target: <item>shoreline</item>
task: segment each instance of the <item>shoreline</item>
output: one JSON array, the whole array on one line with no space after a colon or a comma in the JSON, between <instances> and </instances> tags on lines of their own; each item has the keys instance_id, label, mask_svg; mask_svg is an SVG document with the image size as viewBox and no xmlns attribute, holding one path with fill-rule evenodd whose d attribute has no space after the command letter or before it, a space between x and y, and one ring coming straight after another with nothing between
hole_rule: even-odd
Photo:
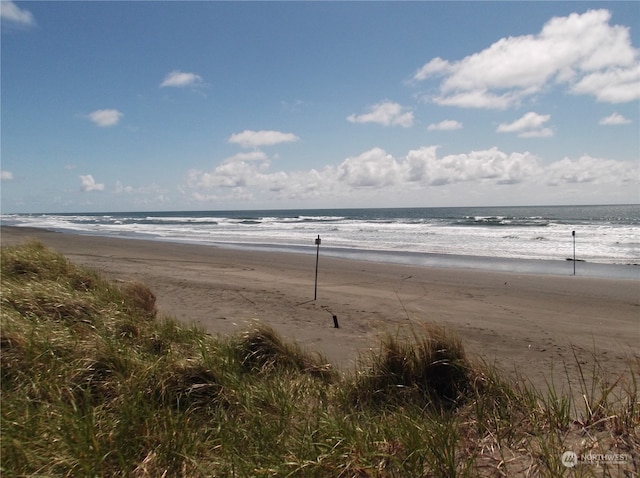
<instances>
[{"instance_id":1,"label":"shoreline","mask_svg":"<svg viewBox=\"0 0 640 478\"><path fill-rule=\"evenodd\" d=\"M477 256L473 255L404 251L394 251L381 249L349 248L330 246L325 244L321 248L322 255L335 258L367 262L414 266L510 273L561 276L580 276L584 277L640 280L640 264L632 264L591 262L576 257L574 268L574 259L569 257L557 260L507 257ZM189 245L218 248L228 250L237 250L269 253L274 252L290 254L316 254L316 246L310 246L261 243L209 242L194 240L177 240L158 236L103 234L62 229L52 229L27 226L1 225L1 229L12 228L28 231L45 231L53 233L92 237L142 241L175 244L176 246Z\"/></svg>"},{"instance_id":2,"label":"shoreline","mask_svg":"<svg viewBox=\"0 0 640 478\"><path fill-rule=\"evenodd\" d=\"M523 273L388 263L320 256L317 300L313 300L315 255L273 251L261 251L137 239L58 233L40 229L2 226L0 238L3 246L19 244L30 238L39 240L76 263L96 270L109 279L143 281L156 295L160 315L172 316L186 323L196 323L212 334L228 334L243 330L251 321L260 320L272 326L285 338L295 340L310 351L320 353L341 370L350 371L361 354L377 344L377 336L384 333L401 333L426 322L442 325L458 335L469 354L495 364L515 377L515 370L540 387L552 382L559 386L579 378L578 362L589 371L594 361L613 374L624 373L629 360L638 360L636 345L640 336L640 284L637 280ZM332 315L337 316L341 328L334 328Z\"/></svg>"},{"instance_id":3,"label":"shoreline","mask_svg":"<svg viewBox=\"0 0 640 478\"><path fill-rule=\"evenodd\" d=\"M367 262L395 264L422 267L449 268L523 274L566 276L573 276L573 258L567 258L563 260L529 259L433 253L330 247L325 246L321 248L322 255L343 259ZM607 278L640 280L640 264L625 264L589 262L582 259L576 259L576 276L599 278ZM201 243L194 241L190 244L251 251L315 254L316 250L314 246L285 246L273 244ZM185 243L159 240L162 242Z\"/></svg>"}]
</instances>

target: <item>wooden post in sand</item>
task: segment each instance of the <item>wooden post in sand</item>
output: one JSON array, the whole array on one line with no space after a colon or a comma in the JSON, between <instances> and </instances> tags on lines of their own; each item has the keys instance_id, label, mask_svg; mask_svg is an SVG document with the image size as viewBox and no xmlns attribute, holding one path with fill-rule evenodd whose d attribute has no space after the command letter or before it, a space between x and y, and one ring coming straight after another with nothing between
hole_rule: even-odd
<instances>
[{"instance_id":1,"label":"wooden post in sand","mask_svg":"<svg viewBox=\"0 0 640 478\"><path fill-rule=\"evenodd\" d=\"M319 253L319 249L321 242L320 236L318 235L319 236L315 239L315 243L317 247L316 261L315 278L314 299L315 301L317 298L317 283L318 269Z\"/></svg>"}]
</instances>

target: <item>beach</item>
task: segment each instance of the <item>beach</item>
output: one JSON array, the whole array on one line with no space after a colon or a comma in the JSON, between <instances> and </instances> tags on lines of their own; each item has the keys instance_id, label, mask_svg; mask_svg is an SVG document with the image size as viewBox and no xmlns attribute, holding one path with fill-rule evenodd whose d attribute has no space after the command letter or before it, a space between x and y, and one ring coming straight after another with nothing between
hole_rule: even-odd
<instances>
[{"instance_id":1,"label":"beach","mask_svg":"<svg viewBox=\"0 0 640 478\"><path fill-rule=\"evenodd\" d=\"M31 228L1 227L1 246L20 244L29 239L37 239L76 263L96 270L109 279L143 282L156 294L160 314L198 325L213 335L238 333L257 320L270 325L286 339L294 340L311 352L318 352L337 368L346 372L354 371L358 358L377 345L379 336L384 333L401 334L420 329L421 324L439 324L458 335L469 355L496 365L515 378L522 376L536 385L577 386L581 367L584 372L592 369L595 360L613 378L626 370L629 361L638 361L637 344L640 338L640 284L638 280L513 273L459 268L452 269L350 260L319 256L317 297L314 301L315 254L255 251L220 247L61 233ZM334 327L334 315L340 328Z\"/></svg>"}]
</instances>

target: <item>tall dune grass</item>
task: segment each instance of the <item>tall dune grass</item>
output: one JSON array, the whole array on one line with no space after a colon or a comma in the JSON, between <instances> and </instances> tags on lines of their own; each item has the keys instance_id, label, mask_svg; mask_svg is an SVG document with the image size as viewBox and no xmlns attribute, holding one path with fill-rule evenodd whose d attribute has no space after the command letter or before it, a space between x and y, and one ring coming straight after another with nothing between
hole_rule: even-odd
<instances>
[{"instance_id":1,"label":"tall dune grass","mask_svg":"<svg viewBox=\"0 0 640 478\"><path fill-rule=\"evenodd\" d=\"M1 255L1 470L2 476L50 476L203 477L207 476L388 477L522 476L637 476L639 468L640 423L637 362L624 374L611 380L594 359L594 369L580 368L579 401L551 387L540 391L523 380L514 383L498 370L466 355L460 341L445 329L432 325L416 330L408 338L390 334L347 375L333 371L324 358L282 340L274 330L259 322L234 337L215 337L168 317L157 317L154 294L142 284L107 281L35 241L18 247L4 248ZM621 464L580 464L570 469L562 463L562 454L569 450L581 455L615 453L629 458Z\"/></svg>"}]
</instances>

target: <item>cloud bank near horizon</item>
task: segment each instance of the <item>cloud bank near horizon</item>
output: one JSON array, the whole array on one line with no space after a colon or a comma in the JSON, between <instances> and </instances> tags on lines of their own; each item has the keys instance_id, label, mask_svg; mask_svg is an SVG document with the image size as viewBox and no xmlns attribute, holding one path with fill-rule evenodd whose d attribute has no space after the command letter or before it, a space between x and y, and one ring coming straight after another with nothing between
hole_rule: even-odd
<instances>
[{"instance_id":1,"label":"cloud bank near horizon","mask_svg":"<svg viewBox=\"0 0 640 478\"><path fill-rule=\"evenodd\" d=\"M338 164L305 171L273 171L271 158L263 151L256 151L246 156L236 155L223 160L221 164L208 171L192 169L187 172L184 191L194 200L203 202L240 197L250 200L269 199L309 200L325 196L348 198L361 191L375 191L396 190L400 196L406 191L437 190L447 186L472 183L480 190L521 185L534 189L575 185L619 184L627 188L640 184L638 164L592 157L587 155L576 158L567 158L547 164L537 157L527 152L506 153L496 148L437 157L437 145L410 150L404 157L395 157L381 148L376 147L357 155L346 158Z\"/></svg>"}]
</instances>

